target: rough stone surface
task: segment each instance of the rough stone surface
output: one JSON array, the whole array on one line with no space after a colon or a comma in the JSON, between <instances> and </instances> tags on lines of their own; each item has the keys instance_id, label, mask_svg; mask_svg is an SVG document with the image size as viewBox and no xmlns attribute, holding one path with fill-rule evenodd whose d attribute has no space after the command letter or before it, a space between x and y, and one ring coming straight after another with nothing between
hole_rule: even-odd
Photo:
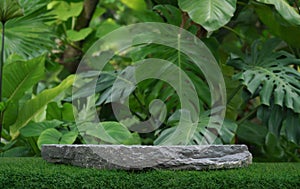
<instances>
[{"instance_id":1,"label":"rough stone surface","mask_svg":"<svg viewBox=\"0 0 300 189\"><path fill-rule=\"evenodd\" d=\"M133 170L156 169L189 170L219 169L244 167L252 163L252 156L246 145L217 145L195 146L135 146L113 145L44 145L42 148L42 157L49 162L54 163L58 163L69 164L82 167L89 167L101 169L116 169Z\"/></svg>"}]
</instances>

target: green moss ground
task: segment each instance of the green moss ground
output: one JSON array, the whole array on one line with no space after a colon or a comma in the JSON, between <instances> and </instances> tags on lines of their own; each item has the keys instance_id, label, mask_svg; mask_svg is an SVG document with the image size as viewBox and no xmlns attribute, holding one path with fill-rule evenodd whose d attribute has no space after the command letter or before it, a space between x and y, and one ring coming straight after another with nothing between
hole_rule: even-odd
<instances>
[{"instance_id":1,"label":"green moss ground","mask_svg":"<svg viewBox=\"0 0 300 189\"><path fill-rule=\"evenodd\" d=\"M88 169L64 165L57 165L48 163L40 158L0 158L0 189L11 188L147 188L151 189L158 188L245 188L300 188L300 163L255 163L246 168L238 169L211 171L176 171L154 170L134 172L128 171L115 171Z\"/></svg>"}]
</instances>

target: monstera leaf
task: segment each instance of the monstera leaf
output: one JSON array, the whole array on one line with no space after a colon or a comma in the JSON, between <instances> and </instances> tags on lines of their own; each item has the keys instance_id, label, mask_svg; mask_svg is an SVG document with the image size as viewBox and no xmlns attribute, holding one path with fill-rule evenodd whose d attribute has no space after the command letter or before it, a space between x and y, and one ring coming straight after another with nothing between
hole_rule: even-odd
<instances>
[{"instance_id":1,"label":"monstera leaf","mask_svg":"<svg viewBox=\"0 0 300 189\"><path fill-rule=\"evenodd\" d=\"M261 99L261 103L268 106L274 101L274 103L282 107L286 107L292 109L296 114L300 112L300 73L290 65L300 65L300 60L290 54L285 52L276 52L271 47L276 47L280 41L276 39L272 39L263 44L261 49L258 47L262 44L257 41L252 44L251 55L247 55L244 57L231 58L228 63L236 68L237 68L243 71L236 75L235 78L241 80L251 94L254 95L258 93Z\"/></svg>"},{"instance_id":2,"label":"monstera leaf","mask_svg":"<svg viewBox=\"0 0 300 189\"><path fill-rule=\"evenodd\" d=\"M207 31L214 31L218 29L228 23L233 15L236 9L236 0L200 0L202 1L196 0L179 0L178 2L179 6L183 11L187 12L193 21L199 24L204 27Z\"/></svg>"}]
</instances>

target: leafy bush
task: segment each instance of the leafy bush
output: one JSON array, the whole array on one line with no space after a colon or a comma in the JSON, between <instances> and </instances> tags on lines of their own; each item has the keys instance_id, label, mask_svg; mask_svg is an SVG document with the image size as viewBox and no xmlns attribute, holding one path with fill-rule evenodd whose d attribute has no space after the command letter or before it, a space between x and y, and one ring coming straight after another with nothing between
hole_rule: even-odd
<instances>
[{"instance_id":1,"label":"leafy bush","mask_svg":"<svg viewBox=\"0 0 300 189\"><path fill-rule=\"evenodd\" d=\"M170 85L163 81L154 79L142 81L131 89L113 88L114 82L124 74L130 74L130 69L138 61L150 58L165 59L182 68L196 88L201 113L195 134L185 144L199 144L203 138L210 144L210 136L204 136L204 132L216 136L215 144L246 143L259 161L299 161L300 137L300 75L299 71L300 43L298 35L300 31L299 0L223 0L133 0L108 0L34 1L21 0L19 1L9 1L13 5L14 10L1 15L2 31L6 28L5 44L3 54L3 91L1 107L3 118L3 128L2 137L6 142L1 144L0 155L5 156L24 156L39 155L41 144L52 143L137 144L163 144L166 138L176 131L180 118L185 112L180 105L180 97ZM81 59L94 42L114 30L123 26L140 22L162 22L177 26L187 30L198 37L208 46L222 71L225 80L227 93L227 104L226 117L222 128L219 132L212 128L207 128L208 121L216 110L211 107L212 98L205 76L199 68L193 65L187 56L175 49L156 44L146 44L132 48L126 53L116 53L98 79L95 94L81 88L72 97L69 88L74 80L73 76ZM161 115L165 115L166 119L162 121L161 127L154 132L144 134L132 132L115 118L111 106L114 102L111 96L123 94L129 98L131 110L138 121L150 120L152 113L149 108L153 99L160 99L166 106L165 111L153 111ZM91 121L94 115L85 113L94 105L93 99L95 99L99 118L105 125L95 124ZM87 111L79 111L71 104L72 98L86 97L86 103L81 105ZM8 1L0 0L1 5L0 12L6 12L4 4ZM93 77L93 73L86 73L86 81ZM79 123L75 123L74 116L80 117Z\"/></svg>"}]
</instances>

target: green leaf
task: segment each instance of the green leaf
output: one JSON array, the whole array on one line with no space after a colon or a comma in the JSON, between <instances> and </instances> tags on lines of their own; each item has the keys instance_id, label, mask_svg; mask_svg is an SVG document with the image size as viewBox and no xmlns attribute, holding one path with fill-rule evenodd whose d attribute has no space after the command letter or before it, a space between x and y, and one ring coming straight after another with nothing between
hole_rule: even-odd
<instances>
[{"instance_id":1,"label":"green leaf","mask_svg":"<svg viewBox=\"0 0 300 189\"><path fill-rule=\"evenodd\" d=\"M276 48L280 41L275 39L271 39L263 44L259 41L253 42L251 49L251 54L244 57L233 58L227 63L243 71L235 76L235 78L241 80L251 94L254 95L257 91L261 99L261 103L269 106L274 99L274 103L282 107L286 107L291 109L295 112L300 113L300 77L300 73L291 67L290 65L300 65L300 60L288 53L284 52L276 52L274 49Z\"/></svg>"},{"instance_id":2,"label":"green leaf","mask_svg":"<svg viewBox=\"0 0 300 189\"><path fill-rule=\"evenodd\" d=\"M52 120L50 121L46 121L37 123L33 122L31 122L24 127L20 129L20 132L22 136L27 137L33 137L40 136L43 131L50 128L54 128L57 127L63 123L63 122L56 120Z\"/></svg>"},{"instance_id":3,"label":"green leaf","mask_svg":"<svg viewBox=\"0 0 300 189\"><path fill-rule=\"evenodd\" d=\"M56 15L57 19L64 21L67 21L69 18L79 16L83 9L83 2L70 2L70 3L63 1L52 1L52 2L48 4L47 8L52 11L49 12L50 15Z\"/></svg>"},{"instance_id":4,"label":"green leaf","mask_svg":"<svg viewBox=\"0 0 300 189\"><path fill-rule=\"evenodd\" d=\"M255 144L259 146L263 146L265 142L265 138L268 132L268 130L263 126L249 122L245 122L238 126L237 133L238 139L242 141L243 142L247 142L251 144Z\"/></svg>"},{"instance_id":5,"label":"green leaf","mask_svg":"<svg viewBox=\"0 0 300 189\"><path fill-rule=\"evenodd\" d=\"M46 114L46 119L49 120L57 119L58 120L62 120L66 121L73 122L75 118L74 117L74 112L73 114L74 109L73 105L69 103L65 103L61 106L63 107L59 107L57 102L52 102L47 105Z\"/></svg>"},{"instance_id":6,"label":"green leaf","mask_svg":"<svg viewBox=\"0 0 300 189\"><path fill-rule=\"evenodd\" d=\"M41 133L40 137L38 139L37 144L40 150L43 144L73 144L76 139L78 135L78 132L76 131L70 131L64 134L53 128L49 128Z\"/></svg>"},{"instance_id":7,"label":"green leaf","mask_svg":"<svg viewBox=\"0 0 300 189\"><path fill-rule=\"evenodd\" d=\"M137 11L142 11L147 9L147 5L145 1L143 0L121 0L122 4L123 3L130 8Z\"/></svg>"},{"instance_id":8,"label":"green leaf","mask_svg":"<svg viewBox=\"0 0 300 189\"><path fill-rule=\"evenodd\" d=\"M256 1L267 4L274 5L276 10L278 11L280 15L290 23L292 24L299 25L300 25L300 15L299 15L294 7L290 6L286 0L256 0Z\"/></svg>"},{"instance_id":9,"label":"green leaf","mask_svg":"<svg viewBox=\"0 0 300 189\"><path fill-rule=\"evenodd\" d=\"M8 64L5 64L3 74L3 97L8 99L8 101L18 101L24 94L27 90L38 82L43 78L44 74L44 70L45 56L39 56L39 57L26 61L19 61Z\"/></svg>"},{"instance_id":10,"label":"green leaf","mask_svg":"<svg viewBox=\"0 0 300 189\"><path fill-rule=\"evenodd\" d=\"M59 107L57 102L51 102L47 105L46 114L46 119L49 120L57 119L58 120L62 120L62 115L61 108Z\"/></svg>"},{"instance_id":11,"label":"green leaf","mask_svg":"<svg viewBox=\"0 0 300 189\"><path fill-rule=\"evenodd\" d=\"M19 134L19 129L23 127L29 123L35 116L45 109L45 106L52 101L63 92L72 85L75 77L74 75L70 75L70 76L61 82L61 84L51 89L44 90L44 91L39 94L34 98L26 102L23 106L20 111L21 112L18 116L15 124L10 127L10 132L13 139L17 137Z\"/></svg>"},{"instance_id":12,"label":"green leaf","mask_svg":"<svg viewBox=\"0 0 300 189\"><path fill-rule=\"evenodd\" d=\"M286 113L285 115L285 110L281 107L277 105L271 104L271 106L260 106L257 112L257 117L261 120L263 125L267 127L269 132L270 132L274 135L279 138L283 121L285 119Z\"/></svg>"},{"instance_id":13,"label":"green leaf","mask_svg":"<svg viewBox=\"0 0 300 189\"><path fill-rule=\"evenodd\" d=\"M300 114L296 114L293 112L289 111L287 114L286 119L283 124L285 126L283 127L285 132L284 132L288 140L296 144L300 145Z\"/></svg>"},{"instance_id":14,"label":"green leaf","mask_svg":"<svg viewBox=\"0 0 300 189\"><path fill-rule=\"evenodd\" d=\"M100 38L113 31L119 28L120 26L112 19L110 18L106 20L101 23L98 28L96 32L96 37Z\"/></svg>"},{"instance_id":15,"label":"green leaf","mask_svg":"<svg viewBox=\"0 0 300 189\"><path fill-rule=\"evenodd\" d=\"M153 9L166 19L168 24L172 24L175 25L180 26L182 21L181 11L176 7L171 5L158 5L154 7L153 8Z\"/></svg>"},{"instance_id":16,"label":"green leaf","mask_svg":"<svg viewBox=\"0 0 300 189\"><path fill-rule=\"evenodd\" d=\"M9 103L4 114L3 122L5 129L9 126L14 123L18 113L18 102L23 96L26 91L32 87L42 79L44 75L44 68L45 56L41 56L27 61L19 61L4 65L3 82L3 97L7 99Z\"/></svg>"},{"instance_id":17,"label":"green leaf","mask_svg":"<svg viewBox=\"0 0 300 189\"><path fill-rule=\"evenodd\" d=\"M127 139L122 142L124 145L141 145L141 139L138 133L132 133L131 137Z\"/></svg>"},{"instance_id":18,"label":"green leaf","mask_svg":"<svg viewBox=\"0 0 300 189\"><path fill-rule=\"evenodd\" d=\"M184 11L188 13L191 19L195 22L199 24L203 27L208 31L214 31L218 29L228 23L233 15L236 9L236 5L237 1L235 0L200 0L202 1L196 0L179 0L178 3L180 8Z\"/></svg>"},{"instance_id":19,"label":"green leaf","mask_svg":"<svg viewBox=\"0 0 300 189\"><path fill-rule=\"evenodd\" d=\"M279 13L271 9L271 7L267 6L268 5L252 2L252 4L254 7L256 12L260 19L269 29L270 33L271 33L279 37L284 40L289 44L295 47L300 47L300 38L298 37L298 33L300 33L300 27L296 25L292 24L291 24L280 16Z\"/></svg>"},{"instance_id":20,"label":"green leaf","mask_svg":"<svg viewBox=\"0 0 300 189\"><path fill-rule=\"evenodd\" d=\"M15 18L23 16L23 11L20 5L17 0L0 0L0 20L3 24L4 23L9 20Z\"/></svg>"},{"instance_id":21,"label":"green leaf","mask_svg":"<svg viewBox=\"0 0 300 189\"><path fill-rule=\"evenodd\" d=\"M75 42L76 41L80 41L84 39L93 31L92 28L85 28L79 31L71 30L69 30L67 31L67 35L68 39Z\"/></svg>"},{"instance_id":22,"label":"green leaf","mask_svg":"<svg viewBox=\"0 0 300 189\"><path fill-rule=\"evenodd\" d=\"M223 144L233 144L234 142L234 137L236 136L236 132L238 127L236 123L232 121L225 119L223 123L223 125L219 131L220 138Z\"/></svg>"},{"instance_id":23,"label":"green leaf","mask_svg":"<svg viewBox=\"0 0 300 189\"><path fill-rule=\"evenodd\" d=\"M36 57L46 52L49 52L52 47L56 44L52 41L55 35L49 26L49 25L44 24L48 21L54 17L47 15L46 17L47 9L46 11L47 1L43 0L37 0L31 1L25 0L27 1L21 1L25 16L9 20L6 24L5 37L5 58L10 56L8 55L15 54L21 55L24 59L28 59ZM0 28L1 31L1 25Z\"/></svg>"},{"instance_id":24,"label":"green leaf","mask_svg":"<svg viewBox=\"0 0 300 189\"><path fill-rule=\"evenodd\" d=\"M234 142L234 139L237 128L237 124L229 120L225 119L223 123L222 127L218 124L219 120L211 121L212 124L208 126L210 119L213 119L209 116L209 112L207 111L200 116L200 120L197 127L196 131L191 130L191 124L186 120L185 130L183 130L177 134L178 130L178 122L181 118L181 114L185 111L179 110L170 116L167 123L173 127L166 129L161 132L159 136L154 142L155 145L164 145L168 141L170 137L175 135L176 139L173 142L176 144L203 144L205 143L210 144L215 143L230 144ZM184 114L182 115L187 117Z\"/></svg>"},{"instance_id":25,"label":"green leaf","mask_svg":"<svg viewBox=\"0 0 300 189\"><path fill-rule=\"evenodd\" d=\"M22 146L17 146L19 147L14 147L4 152L0 153L0 157L25 157L30 155L30 149L28 147Z\"/></svg>"},{"instance_id":26,"label":"green leaf","mask_svg":"<svg viewBox=\"0 0 300 189\"><path fill-rule=\"evenodd\" d=\"M95 137L101 140L102 142L100 143L117 144L128 144L135 143L139 140L137 140L137 136L134 136L123 124L116 122L102 122L98 124L92 123L84 123L78 126L79 131L83 139L86 135Z\"/></svg>"},{"instance_id":27,"label":"green leaf","mask_svg":"<svg viewBox=\"0 0 300 189\"><path fill-rule=\"evenodd\" d=\"M269 132L266 137L265 144L264 148L263 148L266 154L270 155L272 157L277 159L281 159L284 155L284 151L280 144L279 138L276 137L276 136Z\"/></svg>"},{"instance_id":28,"label":"green leaf","mask_svg":"<svg viewBox=\"0 0 300 189\"><path fill-rule=\"evenodd\" d=\"M129 130L123 124L116 122L101 122L101 124L105 130L107 134L111 136L113 139L121 143L121 142L125 141L129 138L131 138L131 134Z\"/></svg>"},{"instance_id":29,"label":"green leaf","mask_svg":"<svg viewBox=\"0 0 300 189\"><path fill-rule=\"evenodd\" d=\"M74 115L74 108L75 108L72 104L68 103L64 103L62 109L61 108L62 114L62 120L69 121L71 122L75 120ZM76 111L75 114L77 113Z\"/></svg>"}]
</instances>

